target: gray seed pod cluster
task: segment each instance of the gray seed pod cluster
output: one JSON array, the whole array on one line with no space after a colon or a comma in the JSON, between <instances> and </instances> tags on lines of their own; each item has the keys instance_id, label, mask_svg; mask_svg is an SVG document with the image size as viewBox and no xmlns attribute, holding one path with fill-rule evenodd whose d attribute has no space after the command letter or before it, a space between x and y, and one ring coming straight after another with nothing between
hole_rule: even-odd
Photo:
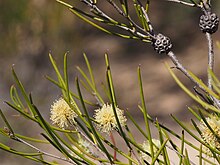
<instances>
[{"instance_id":1,"label":"gray seed pod cluster","mask_svg":"<svg viewBox=\"0 0 220 165\"><path fill-rule=\"evenodd\" d=\"M219 20L218 16L214 13L208 13L204 15L201 15L199 23L199 26L202 32L205 33L207 32L211 34L216 32L218 30Z\"/></svg>"},{"instance_id":2,"label":"gray seed pod cluster","mask_svg":"<svg viewBox=\"0 0 220 165\"><path fill-rule=\"evenodd\" d=\"M165 53L167 53L171 50L172 46L171 40L167 37L160 33L156 35L155 34L155 38L152 42L152 46L153 46L155 51L160 54Z\"/></svg>"}]
</instances>

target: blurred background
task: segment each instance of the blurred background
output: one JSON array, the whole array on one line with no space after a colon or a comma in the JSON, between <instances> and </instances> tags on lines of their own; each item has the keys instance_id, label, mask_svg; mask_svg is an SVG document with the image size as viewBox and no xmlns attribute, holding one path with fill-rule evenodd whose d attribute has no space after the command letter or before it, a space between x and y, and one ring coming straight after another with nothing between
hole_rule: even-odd
<instances>
[{"instance_id":1,"label":"blurred background","mask_svg":"<svg viewBox=\"0 0 220 165\"><path fill-rule=\"evenodd\" d=\"M55 78L55 74L49 60L48 54L51 53L61 68L62 66L64 53L68 51L69 76L71 85L74 91L74 78L79 74L76 70L76 66L80 66L86 68L83 58L83 53L87 54L93 68L97 84L100 85L105 79L105 68L104 53L109 54L118 103L121 109L128 109L137 120L142 124L143 118L140 114L138 107L140 101L137 74L137 67L141 65L146 102L149 112L152 116L156 117L163 123L176 129L177 127L170 117L170 113L185 121L190 120L190 114L187 110L187 106L191 106L195 105L189 98L176 84L169 74L163 62L169 62L172 67L172 64L169 59L155 53L150 44L132 40L128 40L106 34L85 23L74 15L63 6L59 4L54 0L1 0L0 3L0 69L0 107L8 118L14 128L18 133L31 136L40 137L38 127L30 123L30 124L4 104L4 101L10 101L9 94L10 87L14 82L11 72L11 67L14 66L15 70L27 91L32 93L35 103L43 114L49 120L49 114L50 106L55 99L59 98L61 94L59 89L48 81L44 76L48 75ZM195 8L191 8L162 0L155 0L151 3L149 16L156 32L161 32L170 37L174 46L174 51L183 65L188 68L205 81L206 81L207 59L207 45L205 36L200 31L198 25L199 18L201 11ZM33 163L24 159L4 152L0 150L1 164L7 165L20 164L24 165ZM216 50L215 70L218 77L219 75L220 65L220 51ZM213 11L220 15L220 1L213 1ZM187 86L193 87L193 84L179 72L177 73ZM109 13L117 18L117 14L113 13L111 8L106 8L104 0L100 5ZM5 138L0 135L0 141L12 146L15 143ZM220 39L220 32L216 32L213 36L214 43ZM0 126L3 127L4 123L0 119ZM21 147L25 147L20 144L15 144ZM68 1L73 4L76 1Z\"/></svg>"}]
</instances>

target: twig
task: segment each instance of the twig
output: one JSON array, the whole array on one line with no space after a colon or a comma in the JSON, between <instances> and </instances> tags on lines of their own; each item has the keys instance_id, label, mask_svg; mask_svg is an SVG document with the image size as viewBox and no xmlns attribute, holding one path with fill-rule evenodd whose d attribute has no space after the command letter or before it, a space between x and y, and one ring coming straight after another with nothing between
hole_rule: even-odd
<instances>
[{"instance_id":1,"label":"twig","mask_svg":"<svg viewBox=\"0 0 220 165\"><path fill-rule=\"evenodd\" d=\"M126 18L132 26L136 28L145 33L147 34L145 35L141 34L143 33L138 32L134 29L135 30L129 29L130 33L131 32L138 35L138 36L142 38L143 37L147 38L145 37L150 36L152 38L154 38L154 36L150 33L144 29L142 28L131 19L129 15L124 13L112 0L107 0L116 10L119 14ZM146 22L149 23L150 26L150 21ZM142 4L141 7L143 8ZM122 26L121 28L123 28ZM146 19L147 21L147 18Z\"/></svg>"},{"instance_id":2,"label":"twig","mask_svg":"<svg viewBox=\"0 0 220 165\"><path fill-rule=\"evenodd\" d=\"M204 91L206 90L199 84L194 80L185 67L180 63L175 55L172 51L168 52L167 55L171 58L172 62L176 65L176 68L183 72L188 78L192 81L200 88ZM139 1L138 1L141 6L142 11L144 14L147 21L147 22L151 23L150 22L149 18L145 10ZM183 1L175 0L169 0L172 1L180 3L183 3ZM149 24L150 31L154 32L153 31L153 26L152 28L151 24ZM187 4L189 4L188 2Z\"/></svg>"},{"instance_id":3,"label":"twig","mask_svg":"<svg viewBox=\"0 0 220 165\"><path fill-rule=\"evenodd\" d=\"M210 12L211 10L211 1L209 0L202 0L201 4L201 8L204 13Z\"/></svg>"},{"instance_id":4,"label":"twig","mask_svg":"<svg viewBox=\"0 0 220 165\"><path fill-rule=\"evenodd\" d=\"M177 69L178 69L183 73L193 82L202 90L205 92L207 91L192 77L184 66L180 63L175 55L172 51L168 52L167 54L175 65Z\"/></svg>"},{"instance_id":5,"label":"twig","mask_svg":"<svg viewBox=\"0 0 220 165\"><path fill-rule=\"evenodd\" d=\"M102 103L95 92L92 93L92 94L96 100L98 102L96 104L100 107L104 106L103 105Z\"/></svg>"},{"instance_id":6,"label":"twig","mask_svg":"<svg viewBox=\"0 0 220 165\"><path fill-rule=\"evenodd\" d=\"M127 15L115 4L113 0L107 0L107 2L108 2L116 9L118 13L125 17L127 17Z\"/></svg>"},{"instance_id":7,"label":"twig","mask_svg":"<svg viewBox=\"0 0 220 165\"><path fill-rule=\"evenodd\" d=\"M213 72L214 68L214 54L213 43L212 38L210 33L206 33L206 37L208 42L208 65L209 69ZM208 80L207 84L210 90L211 88L212 90L212 76L208 70L207 74L208 76ZM212 96L211 97L217 107L220 108L220 100L217 99Z\"/></svg>"},{"instance_id":8,"label":"twig","mask_svg":"<svg viewBox=\"0 0 220 165\"><path fill-rule=\"evenodd\" d=\"M92 9L97 12L96 14L102 17L103 17L108 20L116 26L133 34L133 36L134 36L144 41L149 37L155 37L153 36L148 32L143 29L134 22L130 17L123 13L123 11L121 11L119 7L112 1L110 0L106 0L111 4L112 4L115 9L119 12L119 14L123 15L124 17L128 19L131 24L138 29L143 32L147 34L146 35L141 33L142 32L135 31L137 30L133 28L129 28L126 24L126 26L124 26L120 24L112 18L104 13L101 9L98 8L96 4L89 2L86 0L80 0L81 2L86 4L86 5Z\"/></svg>"},{"instance_id":9,"label":"twig","mask_svg":"<svg viewBox=\"0 0 220 165\"><path fill-rule=\"evenodd\" d=\"M213 42L211 36L211 34L210 33L206 33L206 37L208 42L208 66L211 71L213 71L214 65L214 55L213 46ZM208 84L209 89L212 89L212 77L209 71L208 72L208 81L207 86Z\"/></svg>"},{"instance_id":10,"label":"twig","mask_svg":"<svg viewBox=\"0 0 220 165\"><path fill-rule=\"evenodd\" d=\"M89 142L91 143L93 147L97 149L105 158L107 158L105 154L103 152L98 146L97 148L97 145L87 137L84 133L79 130L78 129L78 133Z\"/></svg>"},{"instance_id":11,"label":"twig","mask_svg":"<svg viewBox=\"0 0 220 165\"><path fill-rule=\"evenodd\" d=\"M22 143L34 149L38 152L50 157L54 158L67 162L75 165L76 163L75 164L72 160L60 157L46 152L40 149L25 141L17 137L13 137L12 139Z\"/></svg>"},{"instance_id":12,"label":"twig","mask_svg":"<svg viewBox=\"0 0 220 165\"><path fill-rule=\"evenodd\" d=\"M213 72L214 68L214 54L213 43L212 39L211 34L206 32L207 33L205 33L208 44L208 65L209 69ZM211 0L202 0L201 7L201 9L206 16L211 10ZM208 77L208 81L207 84L208 88L212 90L212 77L209 71L207 73ZM220 107L220 100L219 100L216 98L212 96L210 96L214 103L219 109Z\"/></svg>"},{"instance_id":13,"label":"twig","mask_svg":"<svg viewBox=\"0 0 220 165\"><path fill-rule=\"evenodd\" d=\"M129 148L131 153L132 153L134 157L135 157L139 164L141 164L140 158L139 157L133 149L134 148Z\"/></svg>"},{"instance_id":14,"label":"twig","mask_svg":"<svg viewBox=\"0 0 220 165\"><path fill-rule=\"evenodd\" d=\"M112 18L107 15L97 7L98 6L94 4L90 2L89 2L86 0L79 0L83 3L84 3L89 7L97 12L97 14L103 17L112 22L114 21Z\"/></svg>"},{"instance_id":15,"label":"twig","mask_svg":"<svg viewBox=\"0 0 220 165\"><path fill-rule=\"evenodd\" d=\"M178 3L184 5L186 5L190 7L202 7L200 5L196 4L183 1L179 0L166 0L168 1Z\"/></svg>"},{"instance_id":16,"label":"twig","mask_svg":"<svg viewBox=\"0 0 220 165\"><path fill-rule=\"evenodd\" d=\"M180 156L184 158L186 157L186 156L182 154L178 151L175 149L174 149L168 145L166 145L166 147L178 154ZM189 160L192 165L197 165L195 163L190 160Z\"/></svg>"},{"instance_id":17,"label":"twig","mask_svg":"<svg viewBox=\"0 0 220 165\"><path fill-rule=\"evenodd\" d=\"M149 18L146 12L146 11L142 5L141 7L142 11L144 14L146 20L149 27L150 33L153 34L154 34L153 28ZM154 36L153 35L153 37L154 37Z\"/></svg>"},{"instance_id":18,"label":"twig","mask_svg":"<svg viewBox=\"0 0 220 165\"><path fill-rule=\"evenodd\" d=\"M196 81L193 78L189 73L185 67L180 63L175 55L172 51L171 51L167 54L175 65L177 69L178 69L183 73L193 82L203 91L206 93L207 93L205 89ZM211 96L212 99L217 107L220 108L220 101L214 97ZM208 80L211 81L212 79L212 77L209 77L212 75L208 74L209 78ZM210 66L212 63L213 62L210 62ZM213 49L212 50L213 52Z\"/></svg>"}]
</instances>

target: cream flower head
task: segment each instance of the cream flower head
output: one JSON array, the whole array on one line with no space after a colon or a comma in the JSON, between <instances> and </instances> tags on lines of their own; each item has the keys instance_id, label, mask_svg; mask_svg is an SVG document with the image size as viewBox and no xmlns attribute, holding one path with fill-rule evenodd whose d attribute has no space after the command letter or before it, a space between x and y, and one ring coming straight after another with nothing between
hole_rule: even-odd
<instances>
[{"instance_id":1,"label":"cream flower head","mask_svg":"<svg viewBox=\"0 0 220 165\"><path fill-rule=\"evenodd\" d=\"M70 107L67 103L63 98L61 98L57 100L51 105L51 110L50 108L51 114L50 119L52 120L53 124L55 124L61 128L63 129L69 127L69 124L71 124L71 125L75 123L75 120L74 120L77 116L77 115L74 111L74 110L70 108Z\"/></svg>"},{"instance_id":2,"label":"cream flower head","mask_svg":"<svg viewBox=\"0 0 220 165\"><path fill-rule=\"evenodd\" d=\"M105 104L101 107L103 108L97 109L95 110L95 114L94 116L95 120L97 123L96 125L99 130L106 133L110 133L110 132L118 127L117 124L113 109L112 105ZM127 120L125 116L122 114L124 113L123 110L122 110L117 107L116 106L116 110L117 116L119 120L121 126L125 126L125 124Z\"/></svg>"},{"instance_id":3,"label":"cream flower head","mask_svg":"<svg viewBox=\"0 0 220 165\"><path fill-rule=\"evenodd\" d=\"M156 154L156 153L160 147L161 146L160 141L156 139L152 139L153 145L154 143L153 148L154 154ZM151 150L149 141L147 140L148 141L144 141L141 147L142 147L143 150L149 153L151 153ZM141 151L140 153L141 155L142 160L143 160L149 163L152 159L151 156Z\"/></svg>"},{"instance_id":4,"label":"cream flower head","mask_svg":"<svg viewBox=\"0 0 220 165\"><path fill-rule=\"evenodd\" d=\"M209 125L215 133L214 135L213 132L208 128L206 124L202 121L200 127L202 133L201 135L204 141L212 147L217 149L220 150L220 141L216 136L217 134L220 138L220 119L218 117L214 116L210 117L207 117L206 120ZM208 152L207 154L209 154Z\"/></svg>"}]
</instances>

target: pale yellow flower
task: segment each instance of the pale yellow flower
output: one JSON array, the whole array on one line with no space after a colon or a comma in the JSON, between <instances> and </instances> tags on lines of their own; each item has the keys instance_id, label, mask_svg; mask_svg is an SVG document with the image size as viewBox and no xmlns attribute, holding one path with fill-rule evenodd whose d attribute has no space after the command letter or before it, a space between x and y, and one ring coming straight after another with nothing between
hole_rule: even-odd
<instances>
[{"instance_id":1,"label":"pale yellow flower","mask_svg":"<svg viewBox=\"0 0 220 165\"><path fill-rule=\"evenodd\" d=\"M51 105L51 110L50 108L51 114L50 119L52 120L53 124L55 124L61 128L63 129L69 127L69 125L73 125L75 122L75 120L74 120L77 116L73 109L71 109L67 102L62 98L61 98L57 100Z\"/></svg>"},{"instance_id":2,"label":"pale yellow flower","mask_svg":"<svg viewBox=\"0 0 220 165\"><path fill-rule=\"evenodd\" d=\"M160 141L156 139L152 139L153 145L154 143L153 148L154 154L156 154L156 153L160 147L161 146ZM141 147L142 147L142 149L150 154L151 152L150 144L148 140L146 141L144 141L144 142ZM150 163L152 159L151 156L141 151L140 153L141 155L142 160L146 161L146 162Z\"/></svg>"},{"instance_id":3,"label":"pale yellow flower","mask_svg":"<svg viewBox=\"0 0 220 165\"><path fill-rule=\"evenodd\" d=\"M95 112L94 118L97 123L96 125L99 130L106 133L110 133L110 132L118 127L114 113L112 105L104 104L101 109L96 109ZM125 124L127 120L125 116L124 115L124 111L116 107L116 110L117 116L119 120L120 124L122 127L126 125Z\"/></svg>"},{"instance_id":4,"label":"pale yellow flower","mask_svg":"<svg viewBox=\"0 0 220 165\"><path fill-rule=\"evenodd\" d=\"M220 141L206 125L202 120L200 127L200 129L202 133L201 135L203 140L212 147L217 149L220 150ZM217 135L220 137L220 119L215 116L211 116L213 117L207 117L206 120L209 125L215 133ZM207 151L209 150L207 147L206 151L208 155L211 154Z\"/></svg>"}]
</instances>

